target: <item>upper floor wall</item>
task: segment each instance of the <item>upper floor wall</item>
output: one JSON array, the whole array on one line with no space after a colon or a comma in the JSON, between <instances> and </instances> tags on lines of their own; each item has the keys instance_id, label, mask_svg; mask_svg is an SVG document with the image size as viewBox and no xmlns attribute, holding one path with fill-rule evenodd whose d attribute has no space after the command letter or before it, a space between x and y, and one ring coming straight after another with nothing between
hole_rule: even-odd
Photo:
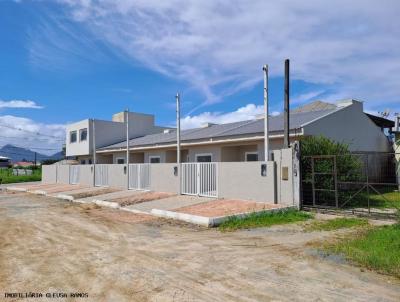
<instances>
[{"instance_id":1,"label":"upper floor wall","mask_svg":"<svg viewBox=\"0 0 400 302\"><path fill-rule=\"evenodd\" d=\"M123 141L126 139L126 116L125 112L114 114L112 121L86 119L82 121L68 125L66 129L67 133L66 138L66 156L79 156L92 154L93 150L93 137L94 137L96 149ZM162 131L167 128L154 125L154 115L129 112L129 137L134 138L140 136L162 132Z\"/></svg>"}]
</instances>

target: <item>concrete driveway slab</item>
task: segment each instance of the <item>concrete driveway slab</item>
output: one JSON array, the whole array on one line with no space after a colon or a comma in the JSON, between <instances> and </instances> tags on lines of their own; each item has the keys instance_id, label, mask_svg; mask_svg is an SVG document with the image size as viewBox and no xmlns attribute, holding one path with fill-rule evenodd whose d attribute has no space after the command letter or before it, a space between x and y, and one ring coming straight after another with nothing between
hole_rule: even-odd
<instances>
[{"instance_id":1,"label":"concrete driveway slab","mask_svg":"<svg viewBox=\"0 0 400 302\"><path fill-rule=\"evenodd\" d=\"M125 207L131 205L162 199L171 197L176 195L175 193L147 191L148 192L143 192L140 194L136 194L129 196L112 199L113 202L117 202L121 207Z\"/></svg>"},{"instance_id":2,"label":"concrete driveway slab","mask_svg":"<svg viewBox=\"0 0 400 302\"><path fill-rule=\"evenodd\" d=\"M50 195L51 196L59 198L68 200L72 200L86 198L101 195L121 191L121 189L114 188L94 187L88 187L90 188L85 188L74 190L65 191Z\"/></svg>"},{"instance_id":3,"label":"concrete driveway slab","mask_svg":"<svg viewBox=\"0 0 400 302\"><path fill-rule=\"evenodd\" d=\"M195 215L207 217L216 217L239 214L244 213L256 212L266 210L277 209L282 208L282 205L265 203L243 200L230 200L223 199L211 201L204 203L187 206L174 210L178 212Z\"/></svg>"},{"instance_id":4,"label":"concrete driveway slab","mask_svg":"<svg viewBox=\"0 0 400 302\"><path fill-rule=\"evenodd\" d=\"M110 201L114 199L129 197L134 195L143 193L143 191L123 190L122 191L118 191L116 192L99 195L95 196L78 199L76 199L76 201L83 202L92 202L95 200Z\"/></svg>"},{"instance_id":5,"label":"concrete driveway slab","mask_svg":"<svg viewBox=\"0 0 400 302\"><path fill-rule=\"evenodd\" d=\"M127 206L126 208L140 211L150 213L152 209L168 210L172 210L183 207L197 204L211 201L212 199L204 197L193 196L185 195L177 195L172 197L150 201L138 204Z\"/></svg>"}]
</instances>

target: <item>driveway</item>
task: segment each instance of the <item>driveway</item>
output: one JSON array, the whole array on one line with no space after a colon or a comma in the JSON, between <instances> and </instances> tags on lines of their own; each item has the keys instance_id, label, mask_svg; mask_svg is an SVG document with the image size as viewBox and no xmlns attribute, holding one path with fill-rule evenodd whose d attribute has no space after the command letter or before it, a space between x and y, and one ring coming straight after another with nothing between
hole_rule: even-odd
<instances>
[{"instance_id":1,"label":"driveway","mask_svg":"<svg viewBox=\"0 0 400 302\"><path fill-rule=\"evenodd\" d=\"M87 292L88 298L67 301L379 301L397 301L400 296L400 280L351 266L338 258L329 259L323 258L312 248L312 243L319 240L329 240L336 233L320 232L304 233L300 225L292 225L229 233L222 233L214 229L205 229L153 218L147 215L138 215L126 212L100 208L95 205L79 204L57 201L53 198L19 193L2 193L0 198L0 295L4 298L4 292Z\"/></svg>"}]
</instances>

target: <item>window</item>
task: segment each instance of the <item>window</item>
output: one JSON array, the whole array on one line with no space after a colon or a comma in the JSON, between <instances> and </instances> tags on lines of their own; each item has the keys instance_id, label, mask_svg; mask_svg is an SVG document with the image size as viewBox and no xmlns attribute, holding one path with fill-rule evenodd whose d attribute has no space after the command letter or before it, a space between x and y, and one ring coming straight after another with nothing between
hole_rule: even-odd
<instances>
[{"instance_id":1,"label":"window","mask_svg":"<svg viewBox=\"0 0 400 302\"><path fill-rule=\"evenodd\" d=\"M258 161L258 153L256 152L246 152L245 155L245 160L248 161Z\"/></svg>"},{"instance_id":2,"label":"window","mask_svg":"<svg viewBox=\"0 0 400 302\"><path fill-rule=\"evenodd\" d=\"M125 163L125 159L123 158L118 158L116 160L118 165L119 164L124 164Z\"/></svg>"},{"instance_id":3,"label":"window","mask_svg":"<svg viewBox=\"0 0 400 302\"><path fill-rule=\"evenodd\" d=\"M80 141L86 141L87 139L87 128L83 128L85 129L80 129Z\"/></svg>"},{"instance_id":4,"label":"window","mask_svg":"<svg viewBox=\"0 0 400 302\"><path fill-rule=\"evenodd\" d=\"M149 158L149 162L152 163L159 163L161 162L160 157L161 156L150 156Z\"/></svg>"},{"instance_id":5,"label":"window","mask_svg":"<svg viewBox=\"0 0 400 302\"><path fill-rule=\"evenodd\" d=\"M211 162L212 160L212 155L210 154L196 154L196 161L199 162Z\"/></svg>"},{"instance_id":6,"label":"window","mask_svg":"<svg viewBox=\"0 0 400 302\"><path fill-rule=\"evenodd\" d=\"M84 165L86 164L86 160L82 159L84 160L81 160L81 164Z\"/></svg>"},{"instance_id":7,"label":"window","mask_svg":"<svg viewBox=\"0 0 400 302\"><path fill-rule=\"evenodd\" d=\"M88 161L88 165L89 163L91 166L92 162L92 159L89 159Z\"/></svg>"},{"instance_id":8,"label":"window","mask_svg":"<svg viewBox=\"0 0 400 302\"><path fill-rule=\"evenodd\" d=\"M70 134L70 143L74 143L77 142L77 131L71 131Z\"/></svg>"}]
</instances>

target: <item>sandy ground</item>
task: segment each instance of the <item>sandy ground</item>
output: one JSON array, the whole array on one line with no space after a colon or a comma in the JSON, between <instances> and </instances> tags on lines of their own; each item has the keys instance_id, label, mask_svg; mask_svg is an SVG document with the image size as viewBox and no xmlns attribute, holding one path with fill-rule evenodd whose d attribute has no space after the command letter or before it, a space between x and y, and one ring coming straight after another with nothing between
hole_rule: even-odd
<instances>
[{"instance_id":1,"label":"sandy ground","mask_svg":"<svg viewBox=\"0 0 400 302\"><path fill-rule=\"evenodd\" d=\"M205 203L193 205L185 207L180 208L176 210L178 212L208 217L216 217L236 214L252 212L279 208L279 205L262 203L250 201L240 200L230 200L223 199L219 200L216 200Z\"/></svg>"},{"instance_id":2,"label":"sandy ground","mask_svg":"<svg viewBox=\"0 0 400 302\"><path fill-rule=\"evenodd\" d=\"M335 234L331 232L304 232L299 224L228 233L222 233L214 229L206 229L128 213L119 214L115 211L91 205L77 205L47 197L18 193L19 194L0 194L0 301L4 296L4 292L82 292L88 294L88 298L72 299L67 301L398 301L400 296L400 280L351 266L337 257L325 258L313 249L311 243L332 238ZM30 301L63 301L68 299L33 299Z\"/></svg>"}]
</instances>

